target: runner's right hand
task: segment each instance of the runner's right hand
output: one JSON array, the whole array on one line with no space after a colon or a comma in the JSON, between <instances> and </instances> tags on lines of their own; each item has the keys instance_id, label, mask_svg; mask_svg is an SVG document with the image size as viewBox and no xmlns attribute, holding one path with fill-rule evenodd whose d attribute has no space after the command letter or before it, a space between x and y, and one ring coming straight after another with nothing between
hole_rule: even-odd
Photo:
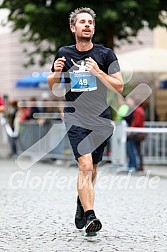
<instances>
[{"instance_id":1,"label":"runner's right hand","mask_svg":"<svg viewBox=\"0 0 167 252\"><path fill-rule=\"evenodd\" d=\"M62 72L63 67L65 66L65 62L66 60L64 56L62 57L57 59L54 63L54 68L55 72Z\"/></svg>"}]
</instances>

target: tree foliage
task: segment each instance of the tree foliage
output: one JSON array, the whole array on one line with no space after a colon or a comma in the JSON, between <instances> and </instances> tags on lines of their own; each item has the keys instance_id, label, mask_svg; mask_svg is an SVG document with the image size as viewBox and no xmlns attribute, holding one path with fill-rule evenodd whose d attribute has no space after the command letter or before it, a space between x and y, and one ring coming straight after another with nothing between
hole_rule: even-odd
<instances>
[{"instance_id":1,"label":"tree foliage","mask_svg":"<svg viewBox=\"0 0 167 252\"><path fill-rule=\"evenodd\" d=\"M0 7L9 9L10 12L8 17L8 21L12 21L13 31L18 30L23 30L23 35L22 40L32 42L35 46L35 50L31 52L27 52L29 56L29 64L34 64L33 54L40 54L40 65L44 65L50 57L60 46L74 43L74 39L69 29L69 22L68 24L69 13L75 9L75 8L83 6L83 1L78 0L69 1L71 0L4 0ZM143 28L146 23L151 30L158 25L167 27L167 13L166 15L167 8L167 4L166 0L108 0L99 1L85 0L84 2L84 6L93 8L97 14L96 21L96 32L94 42L104 44L105 46L112 47L114 46L114 37L120 40L125 39L129 41L132 36L136 36L139 30Z\"/></svg>"}]
</instances>

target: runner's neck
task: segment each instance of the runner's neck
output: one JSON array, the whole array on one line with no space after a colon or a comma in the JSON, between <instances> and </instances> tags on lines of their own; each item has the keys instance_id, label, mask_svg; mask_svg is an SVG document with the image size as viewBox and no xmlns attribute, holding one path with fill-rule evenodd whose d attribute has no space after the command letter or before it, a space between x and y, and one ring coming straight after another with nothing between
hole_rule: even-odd
<instances>
[{"instance_id":1,"label":"runner's neck","mask_svg":"<svg viewBox=\"0 0 167 252\"><path fill-rule=\"evenodd\" d=\"M76 45L76 49L79 51L89 51L91 48L92 50L93 44L90 40L90 42L86 43L88 42L77 42Z\"/></svg>"}]
</instances>

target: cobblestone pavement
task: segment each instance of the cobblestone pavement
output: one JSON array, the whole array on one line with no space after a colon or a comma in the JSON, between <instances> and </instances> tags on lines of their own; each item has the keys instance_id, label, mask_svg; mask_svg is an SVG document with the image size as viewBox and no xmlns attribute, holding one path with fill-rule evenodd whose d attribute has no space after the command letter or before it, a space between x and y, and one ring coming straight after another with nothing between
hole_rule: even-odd
<instances>
[{"instance_id":1,"label":"cobblestone pavement","mask_svg":"<svg viewBox=\"0 0 167 252\"><path fill-rule=\"evenodd\" d=\"M64 168L56 166L52 164L39 163L30 170L26 171L19 169L14 162L2 160L0 162L0 251L23 252L57 252L61 251L66 252L98 251L111 252L119 251L120 252L132 251L139 252L167 252L167 180L162 178L148 176L130 175L124 174L120 175L113 173L112 169L108 167L100 167L96 185L96 200L95 204L96 214L101 220L103 224L103 228L95 238L86 238L84 230L78 231L74 225L74 217L76 201L76 189L77 167Z\"/></svg>"}]
</instances>

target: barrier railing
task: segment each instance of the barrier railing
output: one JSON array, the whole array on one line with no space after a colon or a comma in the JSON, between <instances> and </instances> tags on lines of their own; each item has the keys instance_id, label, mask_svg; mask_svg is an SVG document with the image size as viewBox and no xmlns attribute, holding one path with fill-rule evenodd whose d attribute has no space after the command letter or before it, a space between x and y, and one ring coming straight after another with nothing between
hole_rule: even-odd
<instances>
[{"instance_id":1,"label":"barrier railing","mask_svg":"<svg viewBox=\"0 0 167 252\"><path fill-rule=\"evenodd\" d=\"M167 165L167 123L165 122L145 122L145 127L143 128L139 128L127 127L125 121L121 121L123 122L117 122L116 125L116 129L114 134L112 138L112 163L117 166L124 167L128 166L127 165L126 146L127 132L140 133L138 132L146 133L147 137L146 138L142 143L142 150L144 162L146 164L162 164Z\"/></svg>"},{"instance_id":2,"label":"barrier railing","mask_svg":"<svg viewBox=\"0 0 167 252\"><path fill-rule=\"evenodd\" d=\"M41 155L41 158L52 158L69 160L73 159L73 155L71 147L67 136L66 133L64 124L60 121L58 122L50 121L46 123L42 124L40 124L35 121L31 122L25 122L20 125L19 144L19 152L22 153L24 152L25 157L26 156L33 156L34 152L39 155ZM56 145L57 137L61 140L57 147ZM59 127L54 127L57 125Z\"/></svg>"},{"instance_id":3,"label":"barrier railing","mask_svg":"<svg viewBox=\"0 0 167 252\"><path fill-rule=\"evenodd\" d=\"M53 120L43 124L39 124L35 120L30 122L30 121L20 124L20 127L18 139L18 148L19 154L23 153L28 156L32 156L37 155L42 158L51 158L67 160L74 160L74 158L70 144L68 138L66 134L66 130L64 124ZM115 131L111 139L108 144L108 151L106 147L104 155L103 160L112 161L113 164L120 166L126 166L127 161L126 150L126 140L128 131L135 132L144 132L148 135L142 144L142 148L144 163L147 164L167 164L167 122L145 122L145 128L127 128L125 122L121 122L116 122L116 126ZM3 127L0 124L0 150L9 150L9 146L8 142L7 135ZM55 139L57 136L61 140L58 146L55 145L56 140ZM53 125L60 125L56 128L55 132Z\"/></svg>"},{"instance_id":4,"label":"barrier railing","mask_svg":"<svg viewBox=\"0 0 167 252\"><path fill-rule=\"evenodd\" d=\"M8 137L6 133L6 131L3 125L2 123L1 125L1 117L0 120L0 157L5 157L9 154L10 150L8 139Z\"/></svg>"},{"instance_id":5,"label":"barrier railing","mask_svg":"<svg viewBox=\"0 0 167 252\"><path fill-rule=\"evenodd\" d=\"M146 122L145 125L145 131L147 134L147 136L146 141L143 142L142 149L143 154L144 158L144 163L147 164L166 164L167 166L167 122Z\"/></svg>"}]
</instances>

